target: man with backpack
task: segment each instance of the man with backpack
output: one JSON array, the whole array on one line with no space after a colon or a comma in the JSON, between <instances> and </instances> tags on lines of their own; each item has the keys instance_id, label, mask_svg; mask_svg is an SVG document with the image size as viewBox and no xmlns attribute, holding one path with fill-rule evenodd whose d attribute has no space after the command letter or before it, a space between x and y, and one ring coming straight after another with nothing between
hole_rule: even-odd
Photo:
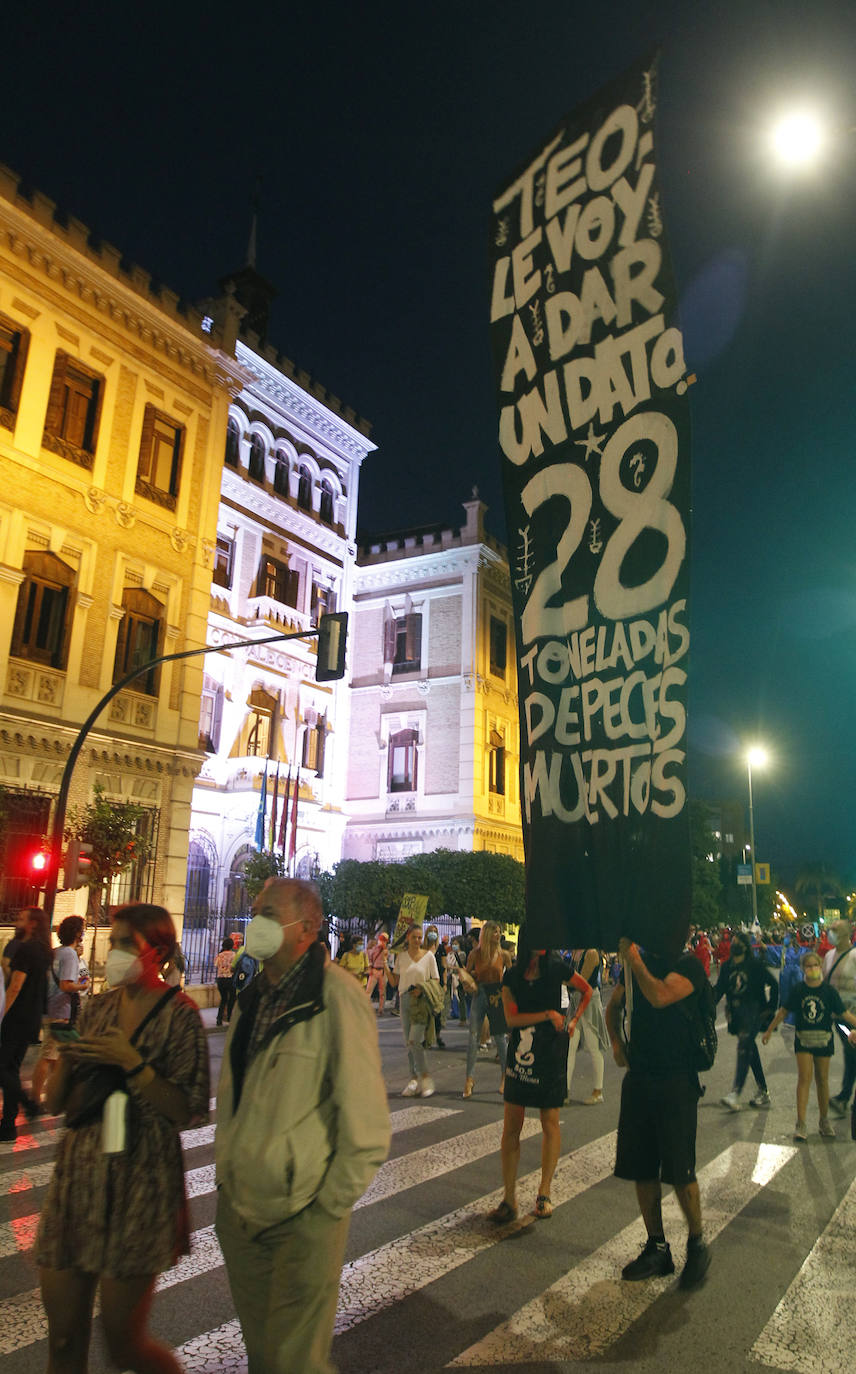
<instances>
[{"instance_id":1,"label":"man with backpack","mask_svg":"<svg viewBox=\"0 0 856 1374\"><path fill-rule=\"evenodd\" d=\"M259 962L248 953L244 944L237 946L232 962L233 1002L255 977L259 970Z\"/></svg>"},{"instance_id":2,"label":"man with backpack","mask_svg":"<svg viewBox=\"0 0 856 1374\"><path fill-rule=\"evenodd\" d=\"M695 1169L697 1106L702 1092L697 1075L700 1068L709 1067L715 1047L715 1032L702 1010L701 1001L707 980L699 960L690 952L669 956L646 951L644 958L636 944L623 937L618 949L625 970L615 987L605 1015L615 1062L629 1070L622 1084L615 1176L633 1181L649 1239L638 1257L623 1268L622 1278L633 1281L674 1273L675 1267L662 1225L662 1183L671 1184L688 1225L687 1256L679 1282L681 1289L694 1289L705 1279L711 1256L703 1239L700 1196ZM632 975L631 998L626 995L625 978L629 969ZM622 1035L622 1022L629 1022L626 1038Z\"/></svg>"}]
</instances>

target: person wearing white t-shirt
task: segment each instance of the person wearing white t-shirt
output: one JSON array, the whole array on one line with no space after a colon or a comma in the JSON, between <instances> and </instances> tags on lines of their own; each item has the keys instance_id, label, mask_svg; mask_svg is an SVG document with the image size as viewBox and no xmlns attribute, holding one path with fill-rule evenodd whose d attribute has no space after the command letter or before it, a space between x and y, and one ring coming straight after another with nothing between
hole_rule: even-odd
<instances>
[{"instance_id":1,"label":"person wearing white t-shirt","mask_svg":"<svg viewBox=\"0 0 856 1374\"><path fill-rule=\"evenodd\" d=\"M32 1085L32 1098L40 1106L50 1077L57 1065L60 1045L56 1032L59 1027L71 1027L73 1007L72 998L81 991L80 959L76 947L84 928L84 918L80 916L67 916L58 927L59 948L53 952L51 970L48 978L46 1014L43 1020L43 1038L40 1056L33 1070Z\"/></svg>"},{"instance_id":2,"label":"person wearing white t-shirt","mask_svg":"<svg viewBox=\"0 0 856 1374\"><path fill-rule=\"evenodd\" d=\"M422 950L422 927L414 923L408 929L405 936L405 950L396 955L395 968L389 972L390 982L399 989L401 1022L408 1053L411 1078L401 1095L406 1097L429 1096L435 1092L434 1082L428 1073L424 1044L429 1022L413 1022L411 1013L414 1001L422 995L421 986L430 978L438 979L439 975L434 952Z\"/></svg>"},{"instance_id":3,"label":"person wearing white t-shirt","mask_svg":"<svg viewBox=\"0 0 856 1374\"><path fill-rule=\"evenodd\" d=\"M847 920L840 919L833 924L830 931L835 947L825 955L823 966L823 980L837 991L846 1010L856 1013L856 948L852 944L853 928ZM856 1083L856 1050L839 1030L839 1035L844 1061L843 1076L840 1092L829 1099L829 1111L838 1118L844 1116Z\"/></svg>"}]
</instances>

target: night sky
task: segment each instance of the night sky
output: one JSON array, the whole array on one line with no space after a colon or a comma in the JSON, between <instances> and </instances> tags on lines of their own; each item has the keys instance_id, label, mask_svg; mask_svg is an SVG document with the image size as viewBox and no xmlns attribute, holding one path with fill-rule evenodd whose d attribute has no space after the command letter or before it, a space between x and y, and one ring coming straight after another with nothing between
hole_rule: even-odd
<instances>
[{"instance_id":1,"label":"night sky","mask_svg":"<svg viewBox=\"0 0 856 1374\"><path fill-rule=\"evenodd\" d=\"M630 4L622 0L464 0L420 6L381 4L188 5L31 5L4 14L1 160L187 299L201 299L245 260L254 183L262 176L257 268L279 288L270 337L277 347L370 421L378 448L362 468L360 524L364 532L461 519L473 483L490 507L489 528L504 538L488 327L487 223L492 194L568 110L658 45L663 49L658 131L664 216L682 303L687 359L700 378L692 390L694 490L690 767L695 796L746 797L743 745L762 740L774 756L767 772L755 775L757 852L787 884L803 862L823 860L856 880L851 716L856 674L856 591L851 532L856 451L856 252L856 7L851 0L701 0ZM815 104L840 131L817 169L794 177L774 168L764 139L774 114L796 100Z\"/></svg>"}]
</instances>

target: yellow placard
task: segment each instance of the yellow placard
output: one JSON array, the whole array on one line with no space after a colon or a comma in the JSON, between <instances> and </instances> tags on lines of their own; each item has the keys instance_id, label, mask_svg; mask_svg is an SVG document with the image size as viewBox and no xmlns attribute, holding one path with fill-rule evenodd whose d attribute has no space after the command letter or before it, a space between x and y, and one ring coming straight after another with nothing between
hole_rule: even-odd
<instances>
[{"instance_id":1,"label":"yellow placard","mask_svg":"<svg viewBox=\"0 0 856 1374\"><path fill-rule=\"evenodd\" d=\"M755 879L757 885L769 885L771 881L770 872L770 867L769 863L759 862L755 864Z\"/></svg>"}]
</instances>

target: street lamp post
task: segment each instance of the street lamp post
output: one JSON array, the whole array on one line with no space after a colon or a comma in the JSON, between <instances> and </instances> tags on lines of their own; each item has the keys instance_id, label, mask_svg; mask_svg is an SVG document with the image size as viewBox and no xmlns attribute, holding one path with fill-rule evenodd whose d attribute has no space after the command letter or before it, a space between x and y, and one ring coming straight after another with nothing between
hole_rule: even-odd
<instances>
[{"instance_id":1,"label":"street lamp post","mask_svg":"<svg viewBox=\"0 0 856 1374\"><path fill-rule=\"evenodd\" d=\"M765 750L759 747L753 747L747 753L746 757L748 780L749 802L750 846L751 854L751 882L753 927L758 925L757 888L753 796L752 777L753 765L760 768L767 762L767 755Z\"/></svg>"}]
</instances>

